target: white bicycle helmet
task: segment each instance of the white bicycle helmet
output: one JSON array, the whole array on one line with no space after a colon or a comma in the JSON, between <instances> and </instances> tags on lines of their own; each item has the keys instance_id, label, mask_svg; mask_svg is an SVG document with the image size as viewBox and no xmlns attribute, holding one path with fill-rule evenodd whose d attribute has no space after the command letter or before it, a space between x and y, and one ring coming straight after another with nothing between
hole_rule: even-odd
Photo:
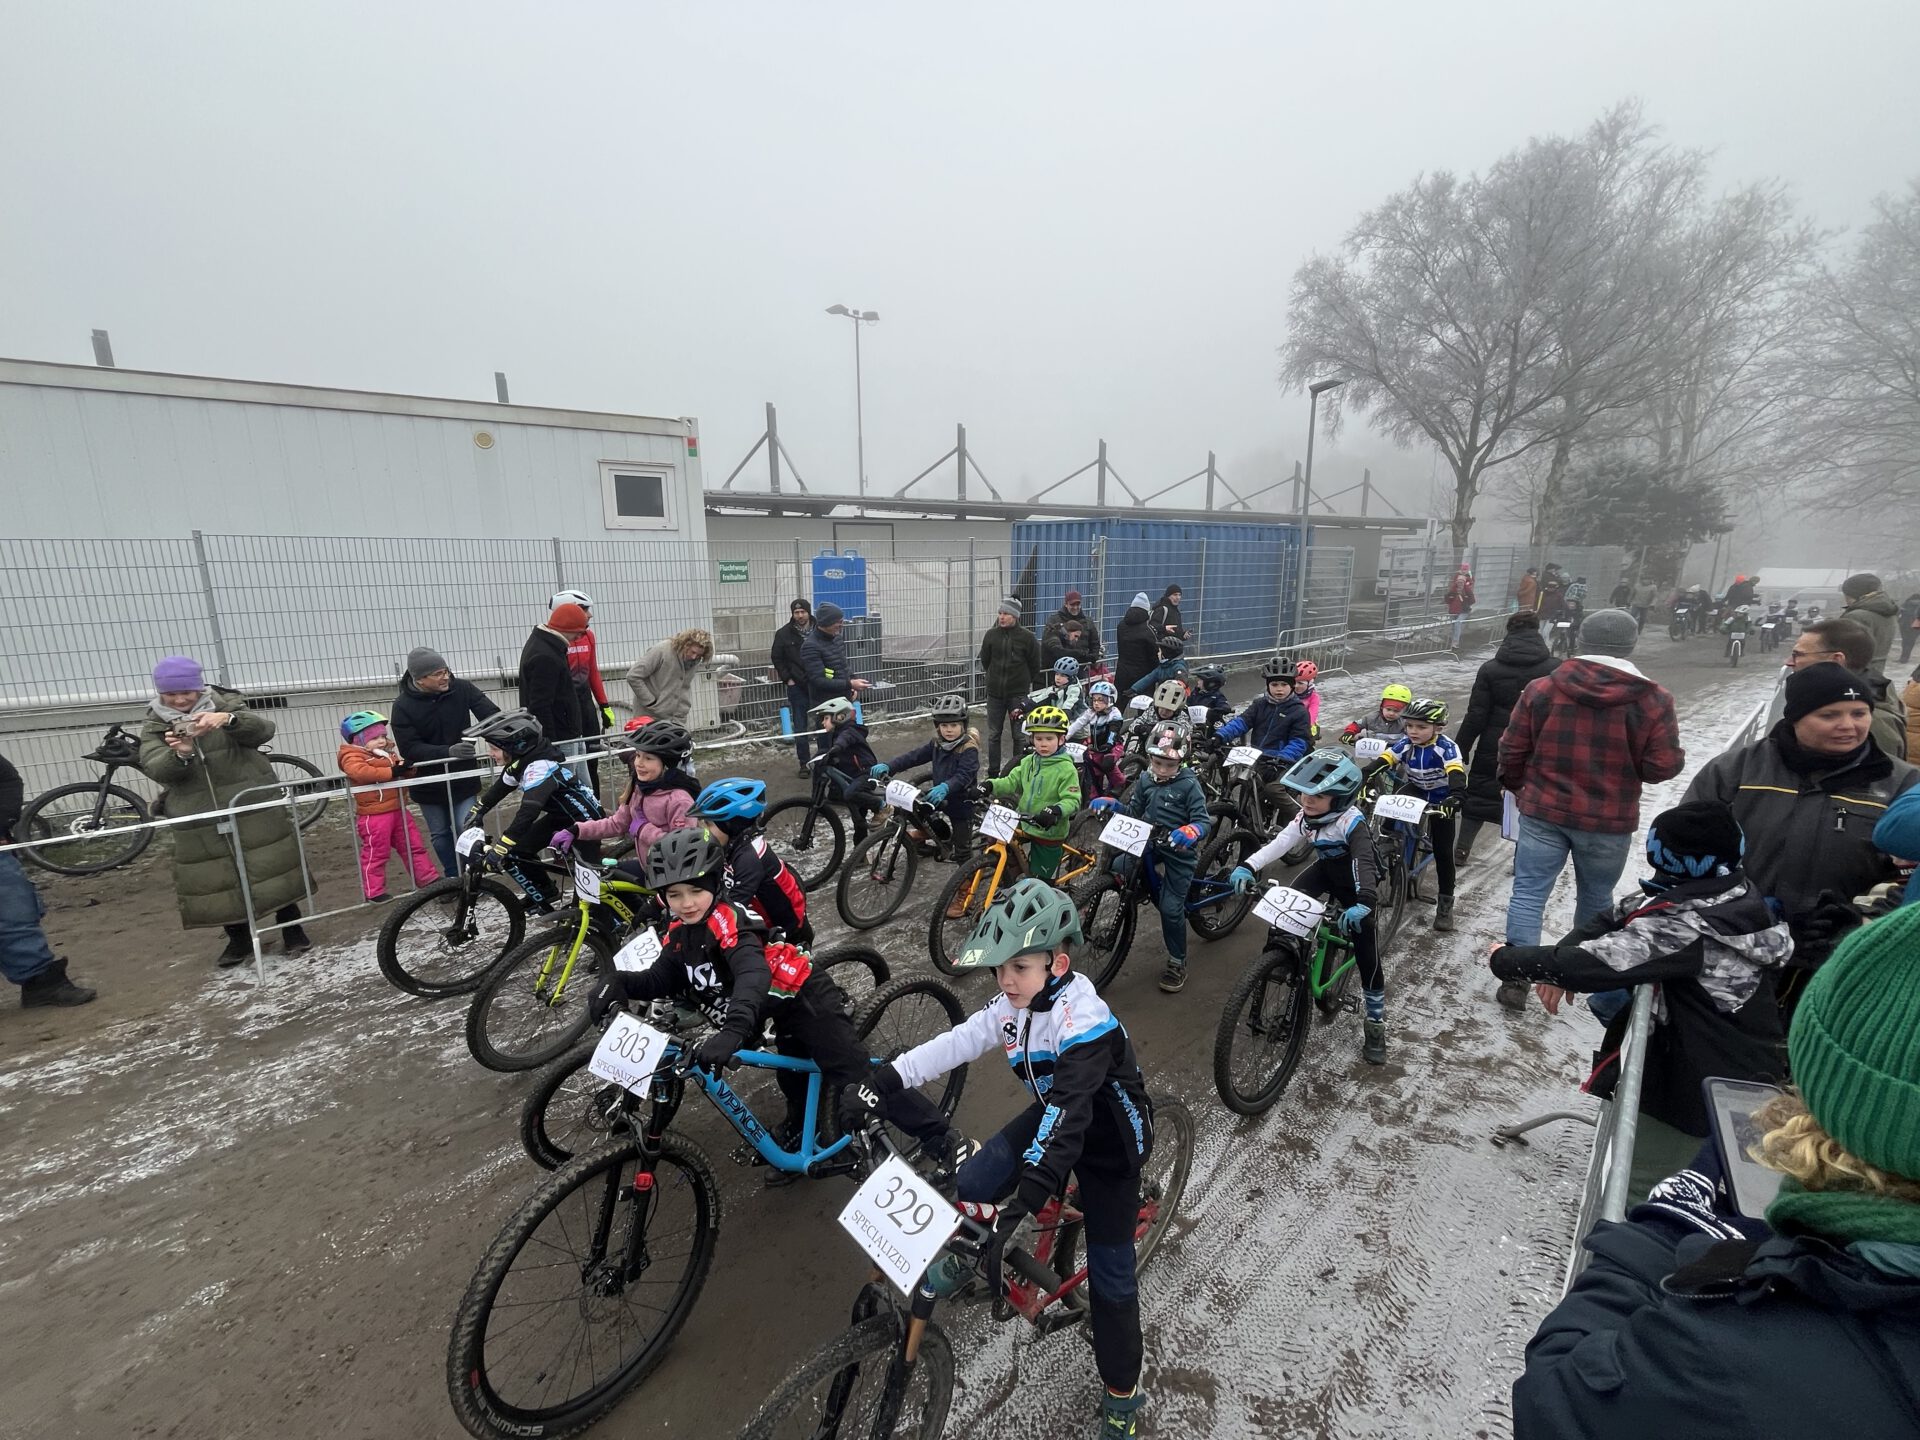
<instances>
[{"instance_id":1,"label":"white bicycle helmet","mask_svg":"<svg viewBox=\"0 0 1920 1440\"><path fill-rule=\"evenodd\" d=\"M550 600L550 609L565 604L573 604L591 612L594 603L591 597L584 592L571 589L566 589L555 593Z\"/></svg>"}]
</instances>

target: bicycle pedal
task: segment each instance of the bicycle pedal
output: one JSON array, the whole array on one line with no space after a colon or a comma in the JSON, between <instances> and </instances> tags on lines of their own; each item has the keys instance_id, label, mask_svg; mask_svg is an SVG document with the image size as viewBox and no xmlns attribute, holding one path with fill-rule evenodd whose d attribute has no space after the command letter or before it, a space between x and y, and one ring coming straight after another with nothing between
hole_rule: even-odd
<instances>
[{"instance_id":1,"label":"bicycle pedal","mask_svg":"<svg viewBox=\"0 0 1920 1440\"><path fill-rule=\"evenodd\" d=\"M751 1145L743 1142L732 1150L730 1157L735 1164L747 1167L764 1166L768 1163L757 1149Z\"/></svg>"},{"instance_id":2,"label":"bicycle pedal","mask_svg":"<svg viewBox=\"0 0 1920 1440\"><path fill-rule=\"evenodd\" d=\"M1341 997L1338 1003L1338 1009L1344 1013L1356 1014L1360 1012L1362 1007L1360 998L1352 995L1346 995Z\"/></svg>"}]
</instances>

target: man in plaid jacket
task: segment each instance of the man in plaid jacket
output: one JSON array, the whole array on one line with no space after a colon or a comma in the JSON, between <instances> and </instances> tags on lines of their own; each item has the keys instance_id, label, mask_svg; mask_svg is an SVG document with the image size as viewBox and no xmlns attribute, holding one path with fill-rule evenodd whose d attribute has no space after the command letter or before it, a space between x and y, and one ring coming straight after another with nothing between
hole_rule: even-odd
<instances>
[{"instance_id":1,"label":"man in plaid jacket","mask_svg":"<svg viewBox=\"0 0 1920 1440\"><path fill-rule=\"evenodd\" d=\"M1588 615L1579 630L1579 654L1550 674L1530 682L1520 696L1499 745L1499 781L1504 790L1515 792L1520 819L1506 929L1508 945L1538 945L1546 900L1569 857L1574 863L1576 882L1576 926L1605 912L1624 869L1638 820L1642 786L1676 777L1684 763L1672 695L1627 660L1637 643L1638 627L1626 611L1608 608ZM1498 999L1513 1008L1524 1008L1527 986L1511 982L1501 985Z\"/></svg>"}]
</instances>

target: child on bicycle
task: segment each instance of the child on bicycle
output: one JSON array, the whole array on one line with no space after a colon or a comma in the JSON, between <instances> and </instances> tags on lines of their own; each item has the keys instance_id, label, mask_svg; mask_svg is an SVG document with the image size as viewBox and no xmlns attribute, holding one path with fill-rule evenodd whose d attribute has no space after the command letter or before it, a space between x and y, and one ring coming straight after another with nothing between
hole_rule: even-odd
<instances>
[{"instance_id":1,"label":"child on bicycle","mask_svg":"<svg viewBox=\"0 0 1920 1440\"><path fill-rule=\"evenodd\" d=\"M1319 718L1322 698L1317 688L1318 666L1312 660L1300 660L1295 665L1294 693L1307 710L1311 726L1312 739L1317 743L1319 736Z\"/></svg>"},{"instance_id":2,"label":"child on bicycle","mask_svg":"<svg viewBox=\"0 0 1920 1440\"><path fill-rule=\"evenodd\" d=\"M1206 707L1208 724L1216 724L1232 714L1233 707L1224 690L1226 671L1221 665L1207 664L1196 668L1191 675L1197 686L1190 694L1188 704Z\"/></svg>"},{"instance_id":3,"label":"child on bicycle","mask_svg":"<svg viewBox=\"0 0 1920 1440\"><path fill-rule=\"evenodd\" d=\"M1363 782L1360 769L1350 757L1333 749L1317 749L1298 762L1283 776L1283 784L1298 795L1299 812L1285 828L1232 872L1230 879L1243 894L1253 889L1258 871L1307 840L1316 858L1291 883L1292 888L1313 896L1330 896L1346 907L1338 920L1339 931L1352 939L1364 997L1363 1058L1374 1065L1386 1063L1385 991L1383 970L1378 955L1374 916L1380 865L1368 819L1355 803Z\"/></svg>"},{"instance_id":4,"label":"child on bicycle","mask_svg":"<svg viewBox=\"0 0 1920 1440\"><path fill-rule=\"evenodd\" d=\"M1219 740L1230 744L1245 735L1246 742L1262 750L1259 768L1264 787L1276 780L1285 769L1307 753L1311 746L1311 720L1303 703L1293 693L1298 668L1286 657L1274 656L1263 664L1261 674L1265 692L1254 698L1241 713L1220 726L1216 733Z\"/></svg>"},{"instance_id":5,"label":"child on bicycle","mask_svg":"<svg viewBox=\"0 0 1920 1440\"><path fill-rule=\"evenodd\" d=\"M510 794L518 790L522 802L503 834L488 847L498 867L523 888L535 913L549 913L559 890L545 870L535 862L541 848L563 836L562 844L569 844L571 827L604 818L605 812L584 775L574 770L557 745L547 740L539 721L525 709L491 715L463 732L464 739L487 744L494 762L504 768L480 798L469 825L480 826L486 815Z\"/></svg>"},{"instance_id":6,"label":"child on bicycle","mask_svg":"<svg viewBox=\"0 0 1920 1440\"><path fill-rule=\"evenodd\" d=\"M1402 735L1404 710L1414 699L1412 691L1403 684L1391 683L1383 688L1378 709L1352 721L1343 728L1340 737L1341 743L1351 745L1364 736L1389 737Z\"/></svg>"},{"instance_id":7,"label":"child on bicycle","mask_svg":"<svg viewBox=\"0 0 1920 1440\"><path fill-rule=\"evenodd\" d=\"M1061 748L1070 722L1065 712L1052 705L1041 705L1028 712L1021 726L1032 747L1005 776L988 779L983 789L993 799L1010 799L1024 819L1022 828L1031 836L1026 851L1026 867L1035 878L1050 881L1057 872L1073 813L1081 806L1082 794L1077 766Z\"/></svg>"},{"instance_id":8,"label":"child on bicycle","mask_svg":"<svg viewBox=\"0 0 1920 1440\"><path fill-rule=\"evenodd\" d=\"M356 831L364 897L371 902L387 901L385 875L389 855L398 852L417 886L429 884L440 877L437 866L404 802L405 791L380 789L354 795ZM337 753L337 766L354 786L382 785L396 778L407 768L389 731L387 717L375 711L356 711L341 722L342 743Z\"/></svg>"},{"instance_id":9,"label":"child on bicycle","mask_svg":"<svg viewBox=\"0 0 1920 1440\"><path fill-rule=\"evenodd\" d=\"M847 804L855 843L866 838L869 814L880 808L870 795L865 793L867 778L878 760L869 742L867 726L859 722L853 702L845 697L833 697L813 707L808 713L820 717L819 725L828 738L814 762L825 774L831 789Z\"/></svg>"},{"instance_id":10,"label":"child on bicycle","mask_svg":"<svg viewBox=\"0 0 1920 1440\"><path fill-rule=\"evenodd\" d=\"M619 862L618 868L638 878L642 874L646 852L664 833L693 826L692 809L700 787L683 769L692 750L692 734L677 721L651 718L632 722L609 748L624 756L631 776L628 787L612 816L572 826L576 840L600 842L630 835L634 846L633 855Z\"/></svg>"},{"instance_id":11,"label":"child on bicycle","mask_svg":"<svg viewBox=\"0 0 1920 1440\"><path fill-rule=\"evenodd\" d=\"M1727 638L1722 657L1731 658L1733 654L1733 641L1737 636L1742 643L1743 651L1749 640L1752 622L1750 606L1743 605L1736 608L1721 621L1720 628Z\"/></svg>"},{"instance_id":12,"label":"child on bicycle","mask_svg":"<svg viewBox=\"0 0 1920 1440\"><path fill-rule=\"evenodd\" d=\"M1097 795L1118 795L1124 784L1120 763L1128 727L1126 716L1118 707L1118 691L1110 680L1094 681L1087 689L1088 708L1070 722L1066 738L1069 742L1083 736L1086 749L1085 765L1089 791Z\"/></svg>"},{"instance_id":13,"label":"child on bicycle","mask_svg":"<svg viewBox=\"0 0 1920 1440\"><path fill-rule=\"evenodd\" d=\"M1414 700L1403 713L1404 734L1388 742L1388 752L1404 773L1404 790L1428 802L1429 808L1423 818L1429 830L1438 889L1433 927L1436 932L1452 933L1455 877L1456 807L1453 796L1465 793L1467 773L1458 745L1442 732L1449 718L1445 702L1423 698Z\"/></svg>"},{"instance_id":14,"label":"child on bicycle","mask_svg":"<svg viewBox=\"0 0 1920 1440\"><path fill-rule=\"evenodd\" d=\"M1084 704L1081 686L1079 682L1080 666L1077 659L1064 655L1055 659L1051 665L1050 682L1047 686L1030 693L1027 698L1027 708L1037 705L1051 704L1065 711L1071 718L1079 714Z\"/></svg>"},{"instance_id":15,"label":"child on bicycle","mask_svg":"<svg viewBox=\"0 0 1920 1440\"><path fill-rule=\"evenodd\" d=\"M1169 831L1154 853L1160 879L1158 906L1168 961L1158 985L1163 993L1178 993L1185 984L1187 928L1186 906L1196 867L1196 848L1208 831L1207 797L1197 777L1183 766L1189 745L1173 727L1165 727L1149 739L1145 753L1147 768L1120 799L1095 799L1090 808L1105 814L1118 810ZM1138 861L1133 855L1119 854L1112 858L1113 872L1126 876Z\"/></svg>"},{"instance_id":16,"label":"child on bicycle","mask_svg":"<svg viewBox=\"0 0 1920 1440\"><path fill-rule=\"evenodd\" d=\"M1190 740L1192 728L1187 687L1181 679L1166 679L1153 690L1151 704L1131 722L1127 731L1126 749L1141 751L1147 739L1158 730L1171 726L1180 730L1184 739Z\"/></svg>"},{"instance_id":17,"label":"child on bicycle","mask_svg":"<svg viewBox=\"0 0 1920 1440\"><path fill-rule=\"evenodd\" d=\"M696 797L690 814L726 847L723 897L754 912L769 928L781 930L789 942L801 946L811 945L814 935L808 920L804 887L760 833L759 824L766 812L764 781L732 776L709 783Z\"/></svg>"},{"instance_id":18,"label":"child on bicycle","mask_svg":"<svg viewBox=\"0 0 1920 1440\"><path fill-rule=\"evenodd\" d=\"M644 882L663 897L672 916L658 957L645 971L608 974L589 1000L589 1016L597 1026L616 1005L665 998L684 1000L702 1011L716 1028L690 1052L693 1064L717 1072L742 1049L760 1045L768 1019L779 1053L814 1060L823 1075L822 1115L832 1116L839 1091L867 1076L874 1061L849 1018L845 994L827 975L812 973L809 956L789 946L776 947L777 976L759 932L759 922L740 906L724 899L726 848L702 827L667 832L647 852ZM910 1089L890 1098L885 1117L945 1161L958 1138L934 1104ZM806 1076L798 1071L777 1073L789 1112L777 1138L785 1149L796 1145L804 1119Z\"/></svg>"},{"instance_id":19,"label":"child on bicycle","mask_svg":"<svg viewBox=\"0 0 1920 1440\"><path fill-rule=\"evenodd\" d=\"M957 693L938 697L932 705L933 737L926 743L870 769L869 778L882 783L892 773L930 764L932 785L922 794L927 804L943 812L951 826L953 854L963 854L970 842L974 816L971 795L977 783L980 766L979 732L969 727L966 699Z\"/></svg>"},{"instance_id":20,"label":"child on bicycle","mask_svg":"<svg viewBox=\"0 0 1920 1440\"><path fill-rule=\"evenodd\" d=\"M1157 642L1158 664L1131 687L1130 694L1137 695L1155 693L1163 682L1170 680L1186 681L1188 674L1188 666L1184 659L1184 642L1180 637L1169 634L1160 637Z\"/></svg>"},{"instance_id":21,"label":"child on bicycle","mask_svg":"<svg viewBox=\"0 0 1920 1440\"><path fill-rule=\"evenodd\" d=\"M844 1091L841 1114L847 1129L867 1125L889 1099L999 1048L1033 1098L1028 1106L957 1169L957 1198L978 1204L1002 1201L988 1262L995 1268L1008 1239L1023 1218L1040 1210L1075 1177L1086 1234L1091 1333L1097 1371L1105 1385L1101 1434L1119 1440L1136 1435L1142 1348L1133 1241L1140 1207L1139 1176L1153 1146L1153 1109L1128 1034L1086 978L1072 970L1072 946L1082 939L1080 916L1069 896L1035 879L1021 879L989 908L957 959L962 968L994 968L999 989L989 1003L960 1025L876 1068L867 1084Z\"/></svg>"}]
</instances>

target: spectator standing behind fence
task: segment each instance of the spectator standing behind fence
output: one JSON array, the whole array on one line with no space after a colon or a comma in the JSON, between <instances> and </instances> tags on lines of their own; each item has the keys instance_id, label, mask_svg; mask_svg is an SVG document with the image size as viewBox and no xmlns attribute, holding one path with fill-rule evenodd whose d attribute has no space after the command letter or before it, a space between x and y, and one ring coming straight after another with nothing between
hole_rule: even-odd
<instances>
[{"instance_id":1,"label":"spectator standing behind fence","mask_svg":"<svg viewBox=\"0 0 1920 1440\"><path fill-rule=\"evenodd\" d=\"M1906 759L1911 752L1907 740L1908 710L1902 699L1892 693L1890 681L1869 671L1875 642L1867 629L1854 621L1840 617L1826 617L1808 624L1789 649L1784 662L1790 671L1830 660L1852 670L1865 686L1873 709L1872 735L1883 751L1897 759Z\"/></svg>"},{"instance_id":2,"label":"spectator standing behind fence","mask_svg":"<svg viewBox=\"0 0 1920 1440\"><path fill-rule=\"evenodd\" d=\"M710 632L696 627L681 631L648 650L629 669L626 676L636 714L686 724L692 709L692 680L697 667L714 653Z\"/></svg>"},{"instance_id":3,"label":"spectator standing behind fence","mask_svg":"<svg viewBox=\"0 0 1920 1440\"><path fill-rule=\"evenodd\" d=\"M440 652L422 645L409 652L401 687L391 706L391 731L400 755L418 777L476 768L477 746L461 737L473 722L499 713L499 707L472 683L454 676ZM458 873L458 857L454 847L458 833L468 825L481 785L476 777L411 787L410 793L421 812L427 837L443 874Z\"/></svg>"},{"instance_id":4,"label":"spectator standing behind fence","mask_svg":"<svg viewBox=\"0 0 1920 1440\"><path fill-rule=\"evenodd\" d=\"M1647 622L1647 617L1657 602L1658 590L1652 581L1643 581L1634 587L1631 599L1632 614L1637 625L1644 629Z\"/></svg>"},{"instance_id":5,"label":"spectator standing behind fence","mask_svg":"<svg viewBox=\"0 0 1920 1440\"><path fill-rule=\"evenodd\" d=\"M1150 612L1150 621L1157 636L1172 636L1185 642L1189 637L1183 624L1180 607L1183 595L1180 585L1175 583L1168 585Z\"/></svg>"},{"instance_id":6,"label":"spectator standing behind fence","mask_svg":"<svg viewBox=\"0 0 1920 1440\"><path fill-rule=\"evenodd\" d=\"M1873 573L1860 573L1842 582L1842 593L1847 601L1840 617L1862 625L1872 637L1874 649L1872 659L1866 668L1870 674L1884 676L1900 608L1882 588L1880 578Z\"/></svg>"},{"instance_id":7,"label":"spectator standing behind fence","mask_svg":"<svg viewBox=\"0 0 1920 1440\"><path fill-rule=\"evenodd\" d=\"M46 909L15 851L0 852L0 974L20 988L22 1008L67 1007L85 1004L96 998L96 992L69 979L66 959L54 955L41 924ZM24 790L20 772L0 754L0 846L12 845L23 806Z\"/></svg>"},{"instance_id":8,"label":"spectator standing behind fence","mask_svg":"<svg viewBox=\"0 0 1920 1440\"><path fill-rule=\"evenodd\" d=\"M801 647L801 664L807 679L810 723L819 723L811 711L829 699L844 698L857 703L870 688L870 682L855 675L850 664L843 635L845 619L841 606L826 601L816 611L812 627Z\"/></svg>"},{"instance_id":9,"label":"spectator standing behind fence","mask_svg":"<svg viewBox=\"0 0 1920 1440\"><path fill-rule=\"evenodd\" d=\"M1501 822L1504 803L1498 776L1499 744L1516 701L1529 683L1552 672L1559 664L1539 632L1537 615L1528 609L1509 614L1504 636L1494 656L1479 667L1456 742L1470 765L1456 852L1456 864L1466 864L1481 827Z\"/></svg>"},{"instance_id":10,"label":"spectator standing behind fence","mask_svg":"<svg viewBox=\"0 0 1920 1440\"><path fill-rule=\"evenodd\" d=\"M518 674L519 706L539 721L545 739L570 755L579 754L579 739L588 733L568 659L569 648L589 628L586 610L570 602L553 607L546 622L534 628L522 649Z\"/></svg>"},{"instance_id":11,"label":"spectator standing behind fence","mask_svg":"<svg viewBox=\"0 0 1920 1440\"><path fill-rule=\"evenodd\" d=\"M354 795L355 825L364 895L369 902L386 902L385 868L390 855L397 853L419 887L440 877L422 836L405 805L401 788L365 790ZM340 727L343 742L337 752L337 766L354 787L377 786L412 775L402 759L385 717L374 711L357 711L344 718Z\"/></svg>"},{"instance_id":12,"label":"spectator standing behind fence","mask_svg":"<svg viewBox=\"0 0 1920 1440\"><path fill-rule=\"evenodd\" d=\"M1759 1440L1763 1437L1912 1437L1920 1427L1920 1106L1920 994L1920 907L1908 907L1850 937L1811 985L1790 1032L1787 1052L1798 1091L1761 1107L1754 1158L1785 1177L1761 1224L1729 1216L1710 1172L1677 1174L1619 1224L1601 1223L1584 1242L1593 1258L1533 1337L1512 1396L1515 1440Z\"/></svg>"},{"instance_id":13,"label":"spectator standing behind fence","mask_svg":"<svg viewBox=\"0 0 1920 1440\"><path fill-rule=\"evenodd\" d=\"M1001 774L1003 726L1011 735L1013 753L1017 758L1022 748L1018 716L1028 694L1041 683L1041 660L1039 646L1033 634L1022 625L1020 600L1010 597L1000 603L993 627L983 636L978 653L986 702L989 777Z\"/></svg>"},{"instance_id":14,"label":"spectator standing behind fence","mask_svg":"<svg viewBox=\"0 0 1920 1440\"><path fill-rule=\"evenodd\" d=\"M1545 906L1556 879L1571 857L1576 877L1576 924L1583 924L1610 907L1638 823L1641 786L1674 778L1684 765L1672 695L1630 663L1639 633L1628 613L1608 609L1588 616L1579 633L1580 654L1525 686L1499 743L1498 773L1502 788L1516 793L1520 821L1505 932L1508 945L1538 945ZM1512 1009L1525 1008L1526 985L1506 981L1497 997Z\"/></svg>"},{"instance_id":15,"label":"spectator standing behind fence","mask_svg":"<svg viewBox=\"0 0 1920 1440\"><path fill-rule=\"evenodd\" d=\"M1557 1015L1566 992L1598 994L1647 983L1662 987L1647 1048L1632 1162L1631 1196L1638 1197L1690 1162L1710 1133L1701 1082L1713 1076L1775 1085L1784 1079L1780 1053L1784 1039L1772 984L1792 948L1791 934L1741 868L1745 841L1729 807L1716 802L1692 802L1664 811L1648 828L1645 851L1652 874L1632 893L1552 946L1496 946L1490 957L1491 970L1502 981L1532 982L1549 1016ZM1620 1076L1620 1050L1630 1021L1630 1007L1621 1006L1608 1018L1598 1066L1583 1088L1609 1099Z\"/></svg>"},{"instance_id":16,"label":"spectator standing behind fence","mask_svg":"<svg viewBox=\"0 0 1920 1440\"><path fill-rule=\"evenodd\" d=\"M172 818L221 812L244 791L243 805L272 801L278 778L259 748L275 735L275 723L249 708L238 691L208 686L197 660L171 655L158 662L152 674L157 693L141 731L139 767L162 791L155 812ZM174 882L184 929L223 927L228 940L217 961L222 967L240 964L252 956L248 902L235 861L234 837L244 860L254 917L273 912L285 953L291 957L311 948L296 901L309 888L290 806L280 805L236 815L232 837L216 821L172 827Z\"/></svg>"},{"instance_id":17,"label":"spectator standing behind fence","mask_svg":"<svg viewBox=\"0 0 1920 1440\"><path fill-rule=\"evenodd\" d=\"M810 749L807 713L811 706L805 669L801 659L801 650L813 625L811 604L803 597L797 597L790 603L789 622L775 631L770 651L770 665L775 681L784 688L789 729L794 737L797 761L801 775L806 775Z\"/></svg>"},{"instance_id":18,"label":"spectator standing behind fence","mask_svg":"<svg viewBox=\"0 0 1920 1440\"><path fill-rule=\"evenodd\" d=\"M1156 633L1151 622L1151 606L1145 591L1136 593L1117 627L1115 651L1116 662L1115 685L1124 696L1133 685L1159 663Z\"/></svg>"},{"instance_id":19,"label":"spectator standing behind fence","mask_svg":"<svg viewBox=\"0 0 1920 1440\"><path fill-rule=\"evenodd\" d=\"M1515 595L1515 606L1517 610L1537 612L1540 589L1537 567L1528 567L1516 586Z\"/></svg>"},{"instance_id":20,"label":"spectator standing behind fence","mask_svg":"<svg viewBox=\"0 0 1920 1440\"><path fill-rule=\"evenodd\" d=\"M578 605L587 615L590 626L570 641L567 652L568 664L583 722L583 734L593 736L612 728L614 716L597 660L597 643L591 624L594 602L590 596L577 590L563 590L552 596L550 608L569 603Z\"/></svg>"},{"instance_id":21,"label":"spectator standing behind fence","mask_svg":"<svg viewBox=\"0 0 1920 1440\"><path fill-rule=\"evenodd\" d=\"M1868 692L1861 678L1841 665L1825 661L1794 670L1785 683L1785 715L1763 739L1712 758L1693 779L1687 800L1714 800L1730 805L1748 840L1747 871L1764 894L1779 903L1795 937L1795 951L1780 989L1783 1012L1789 1015L1810 972L1822 965L1840 935L1860 919L1849 902L1895 875L1890 858L1873 846L1873 830L1893 799L1920 781L1920 771L1885 754L1871 738Z\"/></svg>"},{"instance_id":22,"label":"spectator standing behind fence","mask_svg":"<svg viewBox=\"0 0 1920 1440\"><path fill-rule=\"evenodd\" d=\"M1898 619L1899 636L1901 648L1900 664L1904 665L1910 662L1916 641L1920 641L1920 591L1909 594L1902 603Z\"/></svg>"},{"instance_id":23,"label":"spectator standing behind fence","mask_svg":"<svg viewBox=\"0 0 1920 1440\"><path fill-rule=\"evenodd\" d=\"M1062 606L1049 617L1043 626L1041 641L1044 663L1049 664L1063 654L1071 655L1085 670L1104 657L1104 645L1091 619L1084 611L1082 593L1076 589L1065 592ZM1068 629L1077 626L1083 638L1076 644L1069 644L1066 639Z\"/></svg>"},{"instance_id":24,"label":"spectator standing behind fence","mask_svg":"<svg viewBox=\"0 0 1920 1440\"><path fill-rule=\"evenodd\" d=\"M1472 573L1468 562L1462 561L1448 585L1445 597L1447 611L1452 618L1451 627L1450 648L1457 650L1461 648L1467 623L1476 598Z\"/></svg>"}]
</instances>

